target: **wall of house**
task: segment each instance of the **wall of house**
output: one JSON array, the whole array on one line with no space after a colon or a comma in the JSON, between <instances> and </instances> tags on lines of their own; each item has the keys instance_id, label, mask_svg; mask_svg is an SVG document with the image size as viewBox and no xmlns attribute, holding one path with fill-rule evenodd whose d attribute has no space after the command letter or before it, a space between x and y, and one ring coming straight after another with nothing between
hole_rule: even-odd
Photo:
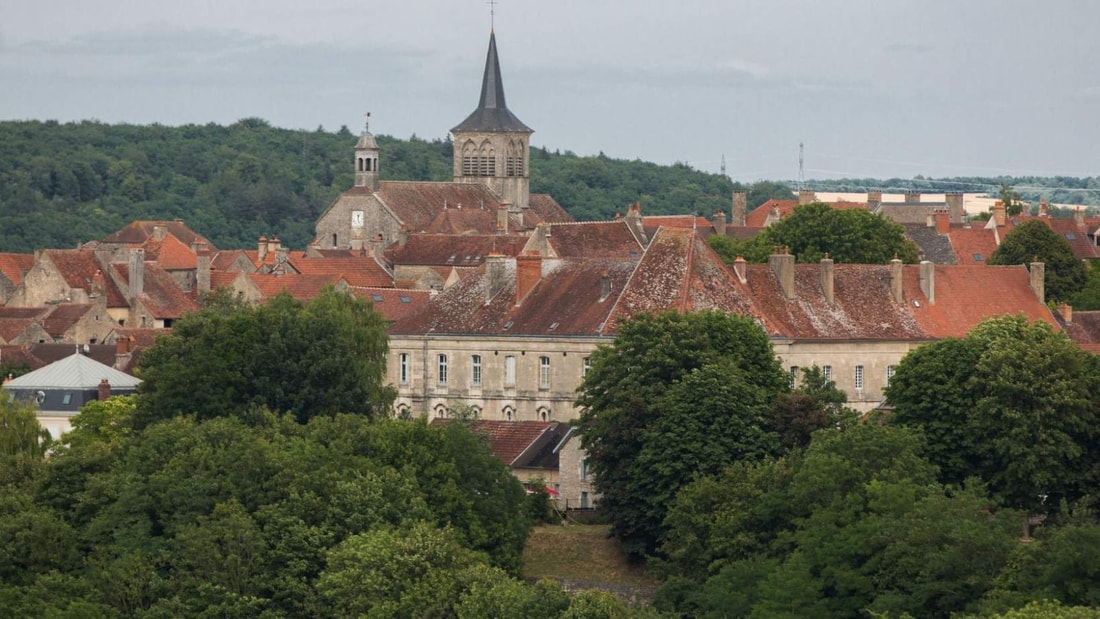
<instances>
[{"instance_id":1,"label":"wall of house","mask_svg":"<svg viewBox=\"0 0 1100 619\"><path fill-rule=\"evenodd\" d=\"M108 313L104 304L96 306L93 310L88 312L69 329L65 332L62 342L67 343L93 344L102 342L115 327L116 323ZM98 300L103 301L103 297L96 297L93 301Z\"/></svg>"},{"instance_id":2,"label":"wall of house","mask_svg":"<svg viewBox=\"0 0 1100 619\"><path fill-rule=\"evenodd\" d=\"M397 242L400 231L400 223L390 211L374 196L345 196L341 195L315 224L316 238L321 248L328 249L334 248L345 249L350 248L356 231L360 234L364 247L371 238L378 234L383 234L384 247ZM364 214L364 226L353 229L351 222L352 211L362 210ZM337 240L333 244L333 234Z\"/></svg>"},{"instance_id":3,"label":"wall of house","mask_svg":"<svg viewBox=\"0 0 1100 619\"><path fill-rule=\"evenodd\" d=\"M482 419L501 420L569 420L578 418L579 410L574 407L575 391L583 378L584 362L599 344L609 342L609 338L538 338L534 337L486 338L443 336L390 336L387 364L388 381L399 391L394 410L400 415L437 417L446 415L445 408L458 402L476 406ZM549 384L540 384L540 360L543 356L549 360ZM481 356L481 385L473 383L473 355ZM506 381L507 357L515 358L515 381ZM439 357L447 355L447 374L445 383L439 377ZM401 355L407 355L407 381L401 382Z\"/></svg>"},{"instance_id":4,"label":"wall of house","mask_svg":"<svg viewBox=\"0 0 1100 619\"><path fill-rule=\"evenodd\" d=\"M796 342L773 342L773 347L788 371L793 367L806 368L816 365L822 369L829 368L830 377L840 389L848 394L849 406L861 412L869 412L878 406L884 398L883 392L892 369L897 367L904 355L924 342L896 341L858 341ZM863 389L856 389L857 366L862 367Z\"/></svg>"},{"instance_id":5,"label":"wall of house","mask_svg":"<svg viewBox=\"0 0 1100 619\"><path fill-rule=\"evenodd\" d=\"M76 303L87 302L87 295L85 290L71 288L51 261L40 255L36 257L35 264L26 274L20 288L9 300L8 305L15 307L41 307L50 302L68 301Z\"/></svg>"},{"instance_id":6,"label":"wall of house","mask_svg":"<svg viewBox=\"0 0 1100 619\"><path fill-rule=\"evenodd\" d=\"M559 450L559 470L558 477L559 507L565 509L586 508L595 507L599 497L593 485L594 477L586 466L586 454L581 447L580 437L574 432Z\"/></svg>"}]
</instances>

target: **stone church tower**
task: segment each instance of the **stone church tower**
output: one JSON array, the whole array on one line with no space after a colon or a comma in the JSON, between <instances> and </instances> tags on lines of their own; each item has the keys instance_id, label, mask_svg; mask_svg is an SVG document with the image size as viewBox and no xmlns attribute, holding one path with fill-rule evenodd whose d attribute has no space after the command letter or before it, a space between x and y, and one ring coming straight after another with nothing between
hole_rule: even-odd
<instances>
[{"instance_id":1,"label":"stone church tower","mask_svg":"<svg viewBox=\"0 0 1100 619\"><path fill-rule=\"evenodd\" d=\"M359 187L365 187L372 191L378 191L378 182L379 148L373 135L366 128L359 138L355 146L355 179L354 186Z\"/></svg>"},{"instance_id":2,"label":"stone church tower","mask_svg":"<svg viewBox=\"0 0 1100 619\"><path fill-rule=\"evenodd\" d=\"M452 130L454 146L454 181L461 183L485 183L512 211L529 207L529 170L528 166L529 140L533 131L517 118L506 106L495 37L495 33L491 32L479 105L477 109Z\"/></svg>"}]
</instances>

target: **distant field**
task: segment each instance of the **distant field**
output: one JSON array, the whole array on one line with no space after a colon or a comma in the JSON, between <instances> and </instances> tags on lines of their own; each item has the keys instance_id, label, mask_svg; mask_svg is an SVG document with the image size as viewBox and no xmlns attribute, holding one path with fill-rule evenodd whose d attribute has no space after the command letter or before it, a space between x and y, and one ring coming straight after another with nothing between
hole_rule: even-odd
<instances>
[{"instance_id":1,"label":"distant field","mask_svg":"<svg viewBox=\"0 0 1100 619\"><path fill-rule=\"evenodd\" d=\"M647 575L643 566L628 564L616 540L608 537L609 527L605 525L591 525L569 524L565 525L547 525L536 527L528 540L524 554L523 573L526 578L534 580L548 578L562 582L568 588L597 588L615 592L626 598L638 596L646 599L661 582Z\"/></svg>"}]
</instances>

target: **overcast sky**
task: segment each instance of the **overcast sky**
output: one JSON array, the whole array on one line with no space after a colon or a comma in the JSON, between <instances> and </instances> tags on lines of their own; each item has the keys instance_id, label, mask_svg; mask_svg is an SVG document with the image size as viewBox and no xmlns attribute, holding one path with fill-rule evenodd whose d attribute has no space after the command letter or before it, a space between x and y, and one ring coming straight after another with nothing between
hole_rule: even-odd
<instances>
[{"instance_id":1,"label":"overcast sky","mask_svg":"<svg viewBox=\"0 0 1100 619\"><path fill-rule=\"evenodd\" d=\"M1100 2L1080 0L502 0L496 5L495 27L509 109L534 130L533 146L669 163L679 161L716 173L723 155L734 180L797 179L799 142L805 143L805 178L984 175L1100 175ZM343 124L358 133L366 111L372 112L372 132L403 137L441 138L476 107L490 26L489 5L483 0L183 0L4 0L0 5L0 119L84 119L145 124L227 123L258 116L279 127L336 130Z\"/></svg>"}]
</instances>

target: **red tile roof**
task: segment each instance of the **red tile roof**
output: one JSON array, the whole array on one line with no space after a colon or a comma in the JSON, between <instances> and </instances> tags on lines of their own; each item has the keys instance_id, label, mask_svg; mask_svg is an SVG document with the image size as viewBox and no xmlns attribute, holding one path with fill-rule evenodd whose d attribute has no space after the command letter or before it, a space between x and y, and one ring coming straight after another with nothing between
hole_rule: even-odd
<instances>
[{"instance_id":1,"label":"red tile roof","mask_svg":"<svg viewBox=\"0 0 1100 619\"><path fill-rule=\"evenodd\" d=\"M374 309L382 314L383 319L391 323L416 311L425 305L431 297L431 291L423 290L405 290L390 288L349 287L348 291L357 297L370 301Z\"/></svg>"},{"instance_id":2,"label":"red tile roof","mask_svg":"<svg viewBox=\"0 0 1100 619\"><path fill-rule=\"evenodd\" d=\"M168 235L159 241L151 239L144 244L145 260L155 262L162 268L168 270L195 270L197 263L197 256L190 246L183 243L173 235Z\"/></svg>"},{"instance_id":3,"label":"red tile roof","mask_svg":"<svg viewBox=\"0 0 1100 619\"><path fill-rule=\"evenodd\" d=\"M956 263L960 265L984 265L998 245L998 235L1002 236L1008 231L1002 228L997 231L980 227L969 228L952 226L948 233L952 249L956 257Z\"/></svg>"},{"instance_id":4,"label":"red tile roof","mask_svg":"<svg viewBox=\"0 0 1100 619\"><path fill-rule=\"evenodd\" d=\"M312 258L307 258L303 253L297 253L288 260L289 266L302 275L324 275L333 276L331 281L335 281L341 277L350 285L365 287L393 287L393 277L372 257Z\"/></svg>"},{"instance_id":5,"label":"red tile roof","mask_svg":"<svg viewBox=\"0 0 1100 619\"><path fill-rule=\"evenodd\" d=\"M574 218L566 212L564 208L551 196L547 194L537 194L533 193L529 195L529 211L533 212L534 216L528 218L532 221L525 222L528 226L532 226L542 223L564 223L573 222Z\"/></svg>"},{"instance_id":6,"label":"red tile roof","mask_svg":"<svg viewBox=\"0 0 1100 619\"><path fill-rule=\"evenodd\" d=\"M554 257L570 258L639 259L644 249L632 233L624 218L616 221L602 222L588 222L552 225L547 228L550 235L547 241Z\"/></svg>"},{"instance_id":7,"label":"red tile roof","mask_svg":"<svg viewBox=\"0 0 1100 619\"><path fill-rule=\"evenodd\" d=\"M42 320L42 326L49 335L55 338L60 338L90 311L94 311L95 306L91 304L61 303L54 307L52 311Z\"/></svg>"},{"instance_id":8,"label":"red tile roof","mask_svg":"<svg viewBox=\"0 0 1100 619\"><path fill-rule=\"evenodd\" d=\"M10 281L16 285L22 284L23 275L34 266L34 254L0 253L0 272Z\"/></svg>"},{"instance_id":9,"label":"red tile roof","mask_svg":"<svg viewBox=\"0 0 1100 619\"><path fill-rule=\"evenodd\" d=\"M478 183L382 181L376 196L413 232L425 231L444 207L457 209L461 205L462 209L472 213L478 209L493 217L493 227L485 232L495 231L495 220L496 212L501 206L487 186ZM344 195L370 193L366 188L353 188Z\"/></svg>"},{"instance_id":10,"label":"red tile roof","mask_svg":"<svg viewBox=\"0 0 1100 619\"><path fill-rule=\"evenodd\" d=\"M1059 323L1070 338L1083 349L1094 354L1100 354L1100 311L1073 311L1072 316L1072 322L1066 322L1058 315Z\"/></svg>"},{"instance_id":11,"label":"red tile roof","mask_svg":"<svg viewBox=\"0 0 1100 619\"><path fill-rule=\"evenodd\" d=\"M96 257L93 250L45 250L42 255L54 264L61 276L69 287L75 289L81 289L90 292L92 288L92 281L96 272L103 270L103 266ZM105 291L107 307L130 307L125 297L113 279L105 274Z\"/></svg>"},{"instance_id":12,"label":"red tile roof","mask_svg":"<svg viewBox=\"0 0 1100 619\"><path fill-rule=\"evenodd\" d=\"M136 246L142 245L155 238L155 230L157 226L164 226L167 233L173 236L185 245L189 246L193 243L198 242L206 243L208 249L215 250L216 248L209 240L187 227L182 220L160 221L154 221L136 220L119 230L109 235L102 240L103 243L118 243Z\"/></svg>"},{"instance_id":13,"label":"red tile roof","mask_svg":"<svg viewBox=\"0 0 1100 619\"><path fill-rule=\"evenodd\" d=\"M180 288L171 275L154 263L145 262L143 270L143 291L139 298L141 303L154 319L177 319L187 313L198 309L198 303ZM129 263L112 263L111 268L120 280L129 284Z\"/></svg>"},{"instance_id":14,"label":"red tile roof","mask_svg":"<svg viewBox=\"0 0 1100 619\"><path fill-rule=\"evenodd\" d=\"M387 258L394 264L404 265L476 267L482 264L486 255L495 253L511 256L518 255L528 240L527 236L494 234L488 235L475 234L455 236L449 235L411 234L403 247L395 245L386 251Z\"/></svg>"},{"instance_id":15,"label":"red tile roof","mask_svg":"<svg viewBox=\"0 0 1100 619\"><path fill-rule=\"evenodd\" d=\"M775 210L780 218L790 214L798 204L798 200L787 200L771 199L754 209L746 215L746 226L751 227L764 227L770 214Z\"/></svg>"},{"instance_id":16,"label":"red tile roof","mask_svg":"<svg viewBox=\"0 0 1100 619\"><path fill-rule=\"evenodd\" d=\"M672 228L691 229L697 229L701 231L711 230L713 226L712 222L708 218L695 215L661 215L657 216L643 216L644 225L648 227L656 227L663 226Z\"/></svg>"},{"instance_id":17,"label":"red tile roof","mask_svg":"<svg viewBox=\"0 0 1100 619\"><path fill-rule=\"evenodd\" d=\"M506 421L480 420L469 421L471 431L486 438L492 454L509 466L515 466L527 450L536 444L544 435L558 427L558 422L526 421ZM432 419L432 423L450 423L451 419Z\"/></svg>"},{"instance_id":18,"label":"red tile roof","mask_svg":"<svg viewBox=\"0 0 1100 619\"><path fill-rule=\"evenodd\" d=\"M264 296L269 298L285 292L295 299L302 301L308 301L318 296L325 287L334 286L343 281L338 275L326 274L286 274L282 275L254 273L247 276L254 283Z\"/></svg>"}]
</instances>

